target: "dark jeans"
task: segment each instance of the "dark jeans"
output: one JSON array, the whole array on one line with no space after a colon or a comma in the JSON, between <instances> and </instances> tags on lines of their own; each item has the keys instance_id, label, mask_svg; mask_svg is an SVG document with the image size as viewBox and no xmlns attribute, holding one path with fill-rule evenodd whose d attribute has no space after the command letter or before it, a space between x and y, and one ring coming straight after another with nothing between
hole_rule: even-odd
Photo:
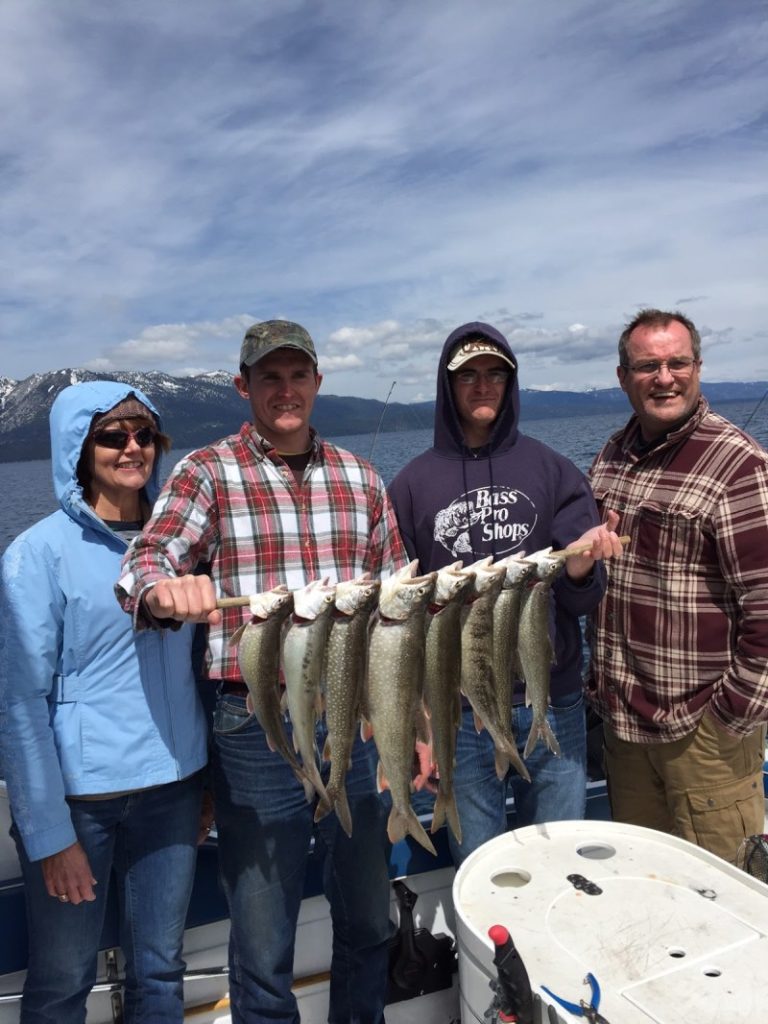
<instances>
[{"instance_id":1,"label":"dark jeans","mask_svg":"<svg viewBox=\"0 0 768 1024\"><path fill-rule=\"evenodd\" d=\"M15 827L11 829L17 846L25 884L30 952L20 1018L21 1024L83 1024L86 1001L97 975L97 955L103 926L111 871L117 878L120 916L120 942L126 961L125 1024L180 1024L183 1019L183 931L194 876L201 801L201 773L186 780L106 800L70 800L70 810L76 834L88 857L96 884L96 901L71 905L49 896L45 887L40 862L29 862Z\"/></svg>"},{"instance_id":2,"label":"dark jeans","mask_svg":"<svg viewBox=\"0 0 768 1024\"><path fill-rule=\"evenodd\" d=\"M584 702L580 691L557 699L547 712L547 719L560 745L562 755L556 758L541 740L525 762L532 780L529 784L511 768L503 781L496 777L493 742L487 730L476 732L472 709L464 711L458 737L454 775L454 788L462 830L462 845L457 844L449 829L449 842L454 862L458 866L477 846L507 831L506 804L510 789L514 797L517 827L550 821L583 819L586 808L586 734ZM521 758L533 718L533 708L518 705L513 708L512 724Z\"/></svg>"},{"instance_id":3,"label":"dark jeans","mask_svg":"<svg viewBox=\"0 0 768 1024\"><path fill-rule=\"evenodd\" d=\"M299 1023L297 1004L291 991L295 937L313 828L314 803L308 804L303 789L282 757L269 749L264 732L238 695L222 695L214 717L213 772L221 874L231 913L230 954L230 992L233 1024ZM376 751L372 741L365 744L357 736L346 783L353 823L353 838L347 838L333 812L314 827L314 836L324 854L323 885L330 904L333 930L329 1020L335 1024L381 1024L387 987L389 907L388 849L385 812L375 786ZM320 750L326 738L325 723L317 725L316 741Z\"/></svg>"}]
</instances>

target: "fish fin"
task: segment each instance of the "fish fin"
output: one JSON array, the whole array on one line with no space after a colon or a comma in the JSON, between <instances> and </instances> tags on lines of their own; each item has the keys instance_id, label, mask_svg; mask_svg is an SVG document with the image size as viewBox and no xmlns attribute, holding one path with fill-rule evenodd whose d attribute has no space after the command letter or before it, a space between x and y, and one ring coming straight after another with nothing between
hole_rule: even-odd
<instances>
[{"instance_id":1,"label":"fish fin","mask_svg":"<svg viewBox=\"0 0 768 1024\"><path fill-rule=\"evenodd\" d=\"M280 698L279 704L281 713L284 715L289 711L288 704L287 690L283 688Z\"/></svg>"},{"instance_id":2,"label":"fish fin","mask_svg":"<svg viewBox=\"0 0 768 1024\"><path fill-rule=\"evenodd\" d=\"M314 822L317 823L329 814L333 808L331 802L330 802L332 798L330 793L326 791L329 800L319 799L314 816Z\"/></svg>"},{"instance_id":3,"label":"fish fin","mask_svg":"<svg viewBox=\"0 0 768 1024\"><path fill-rule=\"evenodd\" d=\"M438 789L433 808L432 821L430 831L433 835L435 833L446 824L446 799L442 789Z\"/></svg>"},{"instance_id":4,"label":"fish fin","mask_svg":"<svg viewBox=\"0 0 768 1024\"><path fill-rule=\"evenodd\" d=\"M315 797L315 788L311 780L305 770L296 762L290 766L297 781L302 785L307 802L312 803Z\"/></svg>"},{"instance_id":5,"label":"fish fin","mask_svg":"<svg viewBox=\"0 0 768 1024\"><path fill-rule=\"evenodd\" d=\"M540 739L544 741L551 752L556 756L560 756L561 752L559 744L546 719L538 722L534 719L526 744L523 756L527 758L534 749Z\"/></svg>"},{"instance_id":6,"label":"fish fin","mask_svg":"<svg viewBox=\"0 0 768 1024\"><path fill-rule=\"evenodd\" d=\"M506 752L496 749L494 753L495 763L495 769L498 780L504 780L510 765L510 760L509 756Z\"/></svg>"},{"instance_id":7,"label":"fish fin","mask_svg":"<svg viewBox=\"0 0 768 1024\"><path fill-rule=\"evenodd\" d=\"M447 795L440 787L435 801L431 828L429 832L433 834L447 822L457 842L461 845L462 839L462 834L457 806L454 793L450 791Z\"/></svg>"},{"instance_id":8,"label":"fish fin","mask_svg":"<svg viewBox=\"0 0 768 1024\"><path fill-rule=\"evenodd\" d=\"M419 704L415 714L415 720L416 736L417 740L425 744L431 744L431 732L429 724L423 705Z\"/></svg>"},{"instance_id":9,"label":"fish fin","mask_svg":"<svg viewBox=\"0 0 768 1024\"><path fill-rule=\"evenodd\" d=\"M548 722L545 719L542 725L542 735L550 751L556 756L561 756L561 750L557 739Z\"/></svg>"},{"instance_id":10,"label":"fish fin","mask_svg":"<svg viewBox=\"0 0 768 1024\"><path fill-rule=\"evenodd\" d=\"M244 631L245 631L246 626L250 623L246 622L241 625L230 637L228 641L228 646L236 646L239 642Z\"/></svg>"},{"instance_id":11,"label":"fish fin","mask_svg":"<svg viewBox=\"0 0 768 1024\"><path fill-rule=\"evenodd\" d=\"M479 734L485 727L484 723L476 711L473 710L473 718L476 731Z\"/></svg>"},{"instance_id":12,"label":"fish fin","mask_svg":"<svg viewBox=\"0 0 768 1024\"><path fill-rule=\"evenodd\" d=\"M529 689L526 683L525 692L525 706L530 708L531 704L531 698Z\"/></svg>"},{"instance_id":13,"label":"fish fin","mask_svg":"<svg viewBox=\"0 0 768 1024\"><path fill-rule=\"evenodd\" d=\"M320 800L325 802L330 803L326 789L315 764L313 763L310 765L305 764L304 769L306 775L312 785Z\"/></svg>"},{"instance_id":14,"label":"fish fin","mask_svg":"<svg viewBox=\"0 0 768 1024\"><path fill-rule=\"evenodd\" d=\"M516 744L513 742L510 749L506 750L505 754L508 759L508 765L514 768L516 771L525 781L530 782L531 778L528 770L523 760L520 756L517 750Z\"/></svg>"},{"instance_id":15,"label":"fish fin","mask_svg":"<svg viewBox=\"0 0 768 1024\"><path fill-rule=\"evenodd\" d=\"M376 780L377 784L377 790L379 793L390 788L388 781L385 775L383 766L380 760L377 767L377 776Z\"/></svg>"},{"instance_id":16,"label":"fish fin","mask_svg":"<svg viewBox=\"0 0 768 1024\"><path fill-rule=\"evenodd\" d=\"M351 839L352 833L352 820L351 813L345 788L343 786L337 790L329 789L328 794L330 800L336 813L338 820L347 836Z\"/></svg>"},{"instance_id":17,"label":"fish fin","mask_svg":"<svg viewBox=\"0 0 768 1024\"><path fill-rule=\"evenodd\" d=\"M436 856L436 851L429 837L413 811L410 807L404 810L397 810L394 806L390 814L387 827L387 833L391 842L395 843L401 840L408 834L430 853Z\"/></svg>"},{"instance_id":18,"label":"fish fin","mask_svg":"<svg viewBox=\"0 0 768 1024\"><path fill-rule=\"evenodd\" d=\"M252 697L250 691L249 691L246 697L246 711L250 714L254 714L254 707Z\"/></svg>"},{"instance_id":19,"label":"fish fin","mask_svg":"<svg viewBox=\"0 0 768 1024\"><path fill-rule=\"evenodd\" d=\"M326 762L331 760L331 749L330 736L326 736L326 739L323 747L322 754L322 760Z\"/></svg>"},{"instance_id":20,"label":"fish fin","mask_svg":"<svg viewBox=\"0 0 768 1024\"><path fill-rule=\"evenodd\" d=\"M314 709L317 722L322 718L325 709L323 696L319 688L318 689L315 694Z\"/></svg>"},{"instance_id":21,"label":"fish fin","mask_svg":"<svg viewBox=\"0 0 768 1024\"><path fill-rule=\"evenodd\" d=\"M456 804L455 795L451 792L450 797L447 801L446 808L446 814L449 825L457 843L462 844L462 832L460 822L458 809Z\"/></svg>"}]
</instances>

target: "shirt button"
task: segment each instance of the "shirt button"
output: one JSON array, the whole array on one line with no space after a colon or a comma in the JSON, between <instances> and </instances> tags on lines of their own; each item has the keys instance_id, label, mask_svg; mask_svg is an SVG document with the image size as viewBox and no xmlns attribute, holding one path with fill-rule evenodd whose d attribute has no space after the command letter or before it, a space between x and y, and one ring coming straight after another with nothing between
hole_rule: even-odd
<instances>
[{"instance_id":1,"label":"shirt button","mask_svg":"<svg viewBox=\"0 0 768 1024\"><path fill-rule=\"evenodd\" d=\"M607 688L609 692L613 694L617 692L617 689L616 685L611 683L612 684L608 684Z\"/></svg>"}]
</instances>

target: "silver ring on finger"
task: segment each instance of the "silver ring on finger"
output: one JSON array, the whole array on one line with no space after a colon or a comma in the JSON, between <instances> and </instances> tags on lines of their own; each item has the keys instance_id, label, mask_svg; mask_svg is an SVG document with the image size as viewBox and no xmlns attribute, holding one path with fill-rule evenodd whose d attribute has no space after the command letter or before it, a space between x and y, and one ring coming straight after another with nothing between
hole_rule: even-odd
<instances>
[{"instance_id":1,"label":"silver ring on finger","mask_svg":"<svg viewBox=\"0 0 768 1024\"><path fill-rule=\"evenodd\" d=\"M67 894L65 893L63 894L58 894L58 900L63 903L69 902L69 898Z\"/></svg>"}]
</instances>

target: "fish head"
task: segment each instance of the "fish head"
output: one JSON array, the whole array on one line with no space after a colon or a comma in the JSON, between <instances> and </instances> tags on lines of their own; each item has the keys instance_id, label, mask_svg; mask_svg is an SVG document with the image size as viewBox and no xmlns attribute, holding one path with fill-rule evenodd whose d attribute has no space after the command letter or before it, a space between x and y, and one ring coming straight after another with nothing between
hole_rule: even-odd
<instances>
[{"instance_id":1,"label":"fish head","mask_svg":"<svg viewBox=\"0 0 768 1024\"><path fill-rule=\"evenodd\" d=\"M473 583L474 573L468 569L463 570L461 561L438 570L432 600L434 604L441 607L464 598Z\"/></svg>"},{"instance_id":2,"label":"fish head","mask_svg":"<svg viewBox=\"0 0 768 1024\"><path fill-rule=\"evenodd\" d=\"M422 608L426 607L433 595L437 573L433 572L422 576L399 580L397 585L390 588L385 592L383 586L379 601L379 608L381 615L385 618L396 620L405 620Z\"/></svg>"},{"instance_id":3,"label":"fish head","mask_svg":"<svg viewBox=\"0 0 768 1024\"><path fill-rule=\"evenodd\" d=\"M466 568L474 573L472 592L475 597L486 593L500 590L506 577L506 570L504 566L493 565L490 557L474 563Z\"/></svg>"},{"instance_id":4,"label":"fish head","mask_svg":"<svg viewBox=\"0 0 768 1024\"><path fill-rule=\"evenodd\" d=\"M525 557L523 553L516 553L498 561L494 564L505 568L505 579L502 587L511 589L522 586L535 572L537 567L535 562Z\"/></svg>"},{"instance_id":5,"label":"fish head","mask_svg":"<svg viewBox=\"0 0 768 1024\"><path fill-rule=\"evenodd\" d=\"M565 560L561 555L552 555L553 548L550 546L526 556L526 560L534 563L536 568L535 573L536 578L541 581L552 581L560 572L564 568Z\"/></svg>"},{"instance_id":6,"label":"fish head","mask_svg":"<svg viewBox=\"0 0 768 1024\"><path fill-rule=\"evenodd\" d=\"M310 621L325 613L330 612L334 601L336 586L324 580L313 580L304 587L294 592L294 599L293 610L296 617Z\"/></svg>"},{"instance_id":7,"label":"fish head","mask_svg":"<svg viewBox=\"0 0 768 1024\"><path fill-rule=\"evenodd\" d=\"M253 595L249 599L249 607L253 618L265 620L272 616L281 612L288 613L293 605L293 594L283 583L269 590Z\"/></svg>"},{"instance_id":8,"label":"fish head","mask_svg":"<svg viewBox=\"0 0 768 1024\"><path fill-rule=\"evenodd\" d=\"M334 601L335 611L346 616L352 616L362 609L373 604L381 587L380 581L371 579L370 574L366 574L354 580L341 582L336 585L336 591Z\"/></svg>"},{"instance_id":9,"label":"fish head","mask_svg":"<svg viewBox=\"0 0 768 1024\"><path fill-rule=\"evenodd\" d=\"M540 581L550 583L561 573L565 566L565 558L561 556L549 556L545 559L536 567L536 578Z\"/></svg>"},{"instance_id":10,"label":"fish head","mask_svg":"<svg viewBox=\"0 0 768 1024\"><path fill-rule=\"evenodd\" d=\"M381 581L381 598L386 601L389 595L393 594L399 585L403 582L410 579L415 578L418 570L418 560L414 559L407 565L394 572L388 577Z\"/></svg>"}]
</instances>

